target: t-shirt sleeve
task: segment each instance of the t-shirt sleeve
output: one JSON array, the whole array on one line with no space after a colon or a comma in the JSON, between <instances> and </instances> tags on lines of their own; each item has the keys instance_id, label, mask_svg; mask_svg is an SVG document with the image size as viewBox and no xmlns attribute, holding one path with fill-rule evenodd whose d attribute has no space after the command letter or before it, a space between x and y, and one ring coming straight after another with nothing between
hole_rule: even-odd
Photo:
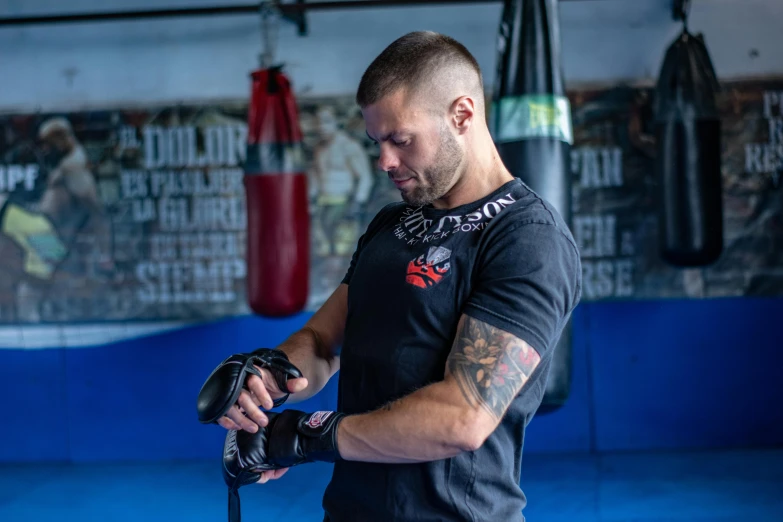
<instances>
[{"instance_id":1,"label":"t-shirt sleeve","mask_svg":"<svg viewBox=\"0 0 783 522\"><path fill-rule=\"evenodd\" d=\"M566 233L553 224L537 223L525 223L495 230L479 253L474 287L464 310L467 315L510 333L528 343L542 356L556 343L569 316L579 301L581 293L581 265L578 251Z\"/></svg>"},{"instance_id":2,"label":"t-shirt sleeve","mask_svg":"<svg viewBox=\"0 0 783 522\"><path fill-rule=\"evenodd\" d=\"M360 237L357 243L357 247L352 255L350 264L341 282L341 283L350 285L350 281L359 258L364 247L377 233L392 209L400 203L390 203L381 209L370 222L365 232Z\"/></svg>"},{"instance_id":3,"label":"t-shirt sleeve","mask_svg":"<svg viewBox=\"0 0 783 522\"><path fill-rule=\"evenodd\" d=\"M360 254L366 242L367 237L370 230L364 232L360 237L358 241L357 246L352 255L351 259L350 264L341 282L341 283L349 285L357 262Z\"/></svg>"}]
</instances>

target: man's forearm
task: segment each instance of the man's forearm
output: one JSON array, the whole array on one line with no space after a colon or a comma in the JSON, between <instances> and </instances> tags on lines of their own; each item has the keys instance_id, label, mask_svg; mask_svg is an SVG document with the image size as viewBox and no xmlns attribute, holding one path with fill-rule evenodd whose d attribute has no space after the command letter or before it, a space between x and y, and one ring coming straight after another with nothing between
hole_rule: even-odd
<instances>
[{"instance_id":1,"label":"man's forearm","mask_svg":"<svg viewBox=\"0 0 783 522\"><path fill-rule=\"evenodd\" d=\"M481 440L475 435L481 432L472 420L473 416L458 399L462 396L444 383L436 383L419 390L378 410L365 414L348 416L339 425L337 442L340 455L344 460L384 463L412 463L438 460L455 456L462 452L475 449Z\"/></svg>"},{"instance_id":2,"label":"man's forearm","mask_svg":"<svg viewBox=\"0 0 783 522\"><path fill-rule=\"evenodd\" d=\"M336 358L331 352L331 348L324 345L315 331L308 326L293 334L277 348L285 352L291 362L301 371L308 382L308 386L305 390L290 395L286 403L295 403L308 399L320 391L324 387L335 370L334 366L338 363Z\"/></svg>"}]
</instances>

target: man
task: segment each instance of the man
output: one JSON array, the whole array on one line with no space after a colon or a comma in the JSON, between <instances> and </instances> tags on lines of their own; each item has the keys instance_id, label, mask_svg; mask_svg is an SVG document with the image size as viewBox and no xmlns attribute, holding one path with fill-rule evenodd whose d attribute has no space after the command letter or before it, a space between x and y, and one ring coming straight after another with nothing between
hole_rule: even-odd
<instances>
[{"instance_id":1,"label":"man","mask_svg":"<svg viewBox=\"0 0 783 522\"><path fill-rule=\"evenodd\" d=\"M7 273L0 284L0 288L16 288L16 317L23 321L40 322L39 307L57 268L66 257L74 236L80 231L92 229L95 233L92 241L99 253L97 265L100 270L109 270L113 266L109 257L109 224L104 215L94 179L89 169L85 150L74 135L71 125L65 118L55 117L47 120L40 126L38 136L43 146L47 148L58 158L57 165L47 176L45 188L34 210L24 208L0 195L0 252L7 257L13 255L16 261L9 263Z\"/></svg>"},{"instance_id":2,"label":"man","mask_svg":"<svg viewBox=\"0 0 783 522\"><path fill-rule=\"evenodd\" d=\"M47 179L47 186L39 204L39 211L48 217L57 227L61 235L67 238L85 230L91 230L94 234L99 266L105 269L111 269L113 265L110 256L110 225L98 193L97 184L89 166L89 161L85 150L76 137L68 120L59 117L46 120L39 129L39 139L48 147L54 150L61 158Z\"/></svg>"},{"instance_id":3,"label":"man","mask_svg":"<svg viewBox=\"0 0 783 522\"><path fill-rule=\"evenodd\" d=\"M581 294L581 262L572 236L558 213L504 167L488 130L481 72L473 56L454 39L431 32L414 32L396 40L378 56L363 75L357 94L369 137L380 145L378 164L400 191L403 201L386 206L375 217L362 236L342 283L304 327L278 347L304 376L289 380L289 404L315 395L340 368L337 422L330 424L330 412L314 414L303 423L319 429L328 424L335 441L323 461L337 461L323 501L327 521L522 521L526 498L519 486L525 429L542 400L554 348ZM250 376L234 407L218 422L227 429L264 433L270 418L258 408L271 409L273 400L284 397L270 372L262 369L260 377ZM298 436L269 425L269 451L289 445ZM287 467L263 472L259 482L282 477Z\"/></svg>"},{"instance_id":4,"label":"man","mask_svg":"<svg viewBox=\"0 0 783 522\"><path fill-rule=\"evenodd\" d=\"M316 205L316 215L313 223L315 231L321 238L318 251L321 256L350 255L360 231L354 229L359 212L367 202L372 188L373 178L370 161L361 144L339 128L335 111L330 107L321 107L317 113L318 127L320 140L314 150L313 173L311 185Z\"/></svg>"},{"instance_id":5,"label":"man","mask_svg":"<svg viewBox=\"0 0 783 522\"><path fill-rule=\"evenodd\" d=\"M24 276L33 276L20 278L17 284L17 310L19 318L30 322L40 321L39 307L56 269L66 256L76 234L88 231L92 232L93 249L97 252L95 265L103 274L113 269L110 253L110 225L98 195L96 182L89 168L86 151L76 137L68 120L59 116L43 121L39 129L38 136L42 144L58 157L57 165L47 176L45 189L37 206L37 213L28 212L14 206L4 209L2 221L2 232L24 251L25 259Z\"/></svg>"}]
</instances>

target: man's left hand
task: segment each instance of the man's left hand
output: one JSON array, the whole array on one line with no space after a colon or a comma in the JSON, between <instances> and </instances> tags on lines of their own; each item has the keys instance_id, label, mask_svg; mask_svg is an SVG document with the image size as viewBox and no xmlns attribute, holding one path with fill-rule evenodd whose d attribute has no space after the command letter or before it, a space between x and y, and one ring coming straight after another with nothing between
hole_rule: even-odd
<instances>
[{"instance_id":1,"label":"man's left hand","mask_svg":"<svg viewBox=\"0 0 783 522\"><path fill-rule=\"evenodd\" d=\"M261 473L261 476L257 482L258 483L263 484L271 480L275 480L280 478L291 468L280 468L282 469L265 471Z\"/></svg>"},{"instance_id":2,"label":"man's left hand","mask_svg":"<svg viewBox=\"0 0 783 522\"><path fill-rule=\"evenodd\" d=\"M286 410L279 413L268 413L269 424L255 433L233 430L228 433L224 447L223 462L224 478L229 487L235 485L237 480L242 484L261 482L279 478L292 466L310 462L334 462L341 459L337 446L337 427L345 415L334 411L320 411L310 414L295 410Z\"/></svg>"}]
</instances>

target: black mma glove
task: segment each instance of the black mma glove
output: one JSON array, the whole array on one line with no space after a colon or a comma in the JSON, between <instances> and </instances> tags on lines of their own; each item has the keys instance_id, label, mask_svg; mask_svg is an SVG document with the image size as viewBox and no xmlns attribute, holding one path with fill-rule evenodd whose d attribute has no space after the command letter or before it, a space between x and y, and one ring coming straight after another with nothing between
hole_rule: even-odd
<instances>
[{"instance_id":1,"label":"black mma glove","mask_svg":"<svg viewBox=\"0 0 783 522\"><path fill-rule=\"evenodd\" d=\"M223 457L223 474L224 480L229 489L229 522L239 522L241 517L239 487L259 481L263 471L285 468L309 462L334 462L341 459L337 446L337 427L345 415L341 413L329 411L321 411L310 414L295 410L286 410L279 413L266 413L270 423L253 434L243 430L230 430L225 438Z\"/></svg>"},{"instance_id":2,"label":"black mma glove","mask_svg":"<svg viewBox=\"0 0 783 522\"><path fill-rule=\"evenodd\" d=\"M261 377L261 373L257 370L255 366L269 370L273 376L279 388L286 395L274 401L274 407L278 407L284 403L289 396L287 384L289 378L300 378L302 374L297 367L290 363L286 354L279 350L262 348L250 353L235 354L224 360L209 376L199 392L197 403L198 418L200 422L206 424L215 423L228 412L238 399L246 379L250 373Z\"/></svg>"}]
</instances>

